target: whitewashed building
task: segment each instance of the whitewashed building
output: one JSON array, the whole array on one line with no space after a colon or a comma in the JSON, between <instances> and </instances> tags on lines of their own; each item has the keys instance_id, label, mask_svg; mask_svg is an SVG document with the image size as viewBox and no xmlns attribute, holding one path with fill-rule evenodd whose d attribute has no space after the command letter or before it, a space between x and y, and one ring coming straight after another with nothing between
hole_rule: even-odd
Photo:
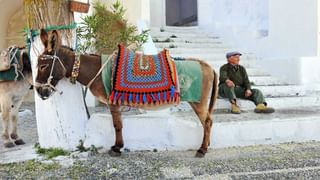
<instances>
[{"instance_id":1,"label":"whitewashed building","mask_svg":"<svg viewBox=\"0 0 320 180\"><path fill-rule=\"evenodd\" d=\"M256 54L261 60L266 61L267 64L271 62L266 60L272 60L272 64L276 63L278 67L285 66L283 67L291 66L295 68L298 73L285 72L286 75L290 74L290 80L295 82L302 83L314 82L314 77L320 83L320 76L314 76L317 74L304 73L306 66L309 73L315 62L319 63L318 57L320 52L319 44L320 42L319 34L320 24L320 2L316 0L240 0L158 0L121 0L127 10L127 16L130 22L135 23L137 19L141 19L147 22L150 27L163 27L167 26L192 25L197 26L202 29L220 36L227 42L234 47L246 49ZM22 0L0 0L1 7L0 16L0 47L1 49L11 44L18 44L23 45L24 39L21 32L26 22L23 15ZM116 0L100 0L108 4L112 3ZM280 73L275 71L274 65L271 69L264 65L274 73Z\"/></svg>"},{"instance_id":2,"label":"whitewashed building","mask_svg":"<svg viewBox=\"0 0 320 180\"><path fill-rule=\"evenodd\" d=\"M164 38L173 34L179 36L178 48L170 49L171 53L178 56L188 55L206 60L218 71L220 65L225 62L224 54L230 50L238 50L247 54L242 61L248 69L251 80L268 96L273 98L267 99L270 104L277 108L320 105L320 97L316 96L308 96L309 92L320 90L320 1L316 0L120 0L127 10L126 16L130 23L136 24L137 20L143 20L152 29L151 34L154 38ZM223 147L237 145L246 145L283 142L291 141L320 140L319 127L319 117L302 117L298 119L290 117L284 120L275 119L259 121L253 120L234 123L225 122L215 123L212 138L214 147ZM124 131L128 147L134 149L156 148L161 149L181 149L196 148L202 135L201 127L192 114L187 121L181 120L186 118L178 115L173 118L168 115L171 111L163 111L151 115L147 114L134 117L124 117ZM23 15L22 0L0 0L0 49L13 44L24 45L24 39L21 31L26 23ZM114 133L109 115L95 115L88 123L75 126L85 129L80 136L85 136L87 145L93 144L107 146L112 145ZM216 108L228 108L229 104L224 100L219 99ZM253 105L246 102L240 102L243 109L252 109ZM151 131L138 133L137 129L148 126ZM158 48L172 46L168 44L155 43ZM110 5L116 0L100 0L105 3ZM184 135L186 131L195 132L193 134ZM159 122L160 114L166 114ZM218 115L222 119L227 115ZM76 13L76 17L84 16ZM73 128L66 127L69 132ZM144 144L148 141L154 144ZM194 53L187 54L188 50ZM186 137L189 141L185 142Z\"/></svg>"}]
</instances>

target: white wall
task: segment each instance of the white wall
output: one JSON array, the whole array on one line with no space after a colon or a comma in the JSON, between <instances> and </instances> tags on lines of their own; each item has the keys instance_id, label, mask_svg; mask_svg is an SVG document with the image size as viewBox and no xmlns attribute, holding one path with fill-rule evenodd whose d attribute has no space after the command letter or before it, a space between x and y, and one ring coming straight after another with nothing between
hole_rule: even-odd
<instances>
[{"instance_id":1,"label":"white wall","mask_svg":"<svg viewBox=\"0 0 320 180\"><path fill-rule=\"evenodd\" d=\"M269 37L264 41L259 42L259 48L264 50L260 50L262 56L266 58L286 58L295 57L318 56L318 25L319 21L318 16L318 4L317 0L284 0L280 1L276 0L270 0L269 8L270 10L269 16L270 20L269 33Z\"/></svg>"},{"instance_id":2,"label":"white wall","mask_svg":"<svg viewBox=\"0 0 320 180\"><path fill-rule=\"evenodd\" d=\"M150 21L150 0L120 0L121 4L123 5L126 10L126 12L125 16L129 23L134 24L136 24L136 22L138 19L142 19L143 20L149 25ZM100 0L109 7L111 7L112 4L118 0Z\"/></svg>"},{"instance_id":3,"label":"white wall","mask_svg":"<svg viewBox=\"0 0 320 180\"><path fill-rule=\"evenodd\" d=\"M284 0L280 1L274 0L270 0L270 27L269 36L265 39L257 43L258 52L261 57L260 63L262 67L274 75L275 75L285 78L290 83L302 84L308 90L319 89L320 79L320 72L317 68L320 66L319 47L319 2L316 0Z\"/></svg>"},{"instance_id":4,"label":"white wall","mask_svg":"<svg viewBox=\"0 0 320 180\"><path fill-rule=\"evenodd\" d=\"M7 44L7 39L6 41L7 34L8 22L12 15L20 8L22 8L22 0L9 0L11 1L5 0L0 0L0 39L0 49L6 48ZM19 31L18 29L17 31Z\"/></svg>"},{"instance_id":5,"label":"white wall","mask_svg":"<svg viewBox=\"0 0 320 180\"><path fill-rule=\"evenodd\" d=\"M233 28L245 28L250 30L254 30L267 29L268 27L268 0L240 0L242 1L236 0L212 0L212 7L211 11L213 11L213 21L214 25L218 27L221 25Z\"/></svg>"},{"instance_id":6,"label":"white wall","mask_svg":"<svg viewBox=\"0 0 320 180\"><path fill-rule=\"evenodd\" d=\"M150 3L150 26L153 27L161 27L165 26L165 17L166 19L165 12L165 0L151 0Z\"/></svg>"},{"instance_id":7,"label":"white wall","mask_svg":"<svg viewBox=\"0 0 320 180\"><path fill-rule=\"evenodd\" d=\"M251 51L264 58L288 58L293 57L318 56L318 4L317 0L244 0L199 0L200 4L200 8L205 7L201 13L199 24L200 27L219 35L223 37L228 42L236 47L240 47Z\"/></svg>"}]
</instances>

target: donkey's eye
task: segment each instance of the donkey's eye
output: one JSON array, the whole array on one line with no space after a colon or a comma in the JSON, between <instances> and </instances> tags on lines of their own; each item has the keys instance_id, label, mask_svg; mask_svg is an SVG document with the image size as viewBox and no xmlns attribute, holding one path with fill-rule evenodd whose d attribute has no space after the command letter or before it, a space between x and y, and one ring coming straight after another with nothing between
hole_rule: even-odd
<instances>
[{"instance_id":1,"label":"donkey's eye","mask_svg":"<svg viewBox=\"0 0 320 180\"><path fill-rule=\"evenodd\" d=\"M43 64L39 66L39 70L41 71L45 71L49 66L49 64Z\"/></svg>"}]
</instances>

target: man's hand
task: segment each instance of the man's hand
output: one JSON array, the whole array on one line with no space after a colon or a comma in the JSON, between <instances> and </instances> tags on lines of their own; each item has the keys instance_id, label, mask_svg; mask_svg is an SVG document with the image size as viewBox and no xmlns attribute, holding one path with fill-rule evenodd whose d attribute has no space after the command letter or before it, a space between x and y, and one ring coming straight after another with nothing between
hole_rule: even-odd
<instances>
[{"instance_id":1,"label":"man's hand","mask_svg":"<svg viewBox=\"0 0 320 180\"><path fill-rule=\"evenodd\" d=\"M252 91L249 89L248 88L245 92L245 97L250 97L252 95Z\"/></svg>"},{"instance_id":2,"label":"man's hand","mask_svg":"<svg viewBox=\"0 0 320 180\"><path fill-rule=\"evenodd\" d=\"M225 81L227 86L230 88L235 87L235 84L232 82L234 81L232 81L228 79L228 80Z\"/></svg>"}]
</instances>

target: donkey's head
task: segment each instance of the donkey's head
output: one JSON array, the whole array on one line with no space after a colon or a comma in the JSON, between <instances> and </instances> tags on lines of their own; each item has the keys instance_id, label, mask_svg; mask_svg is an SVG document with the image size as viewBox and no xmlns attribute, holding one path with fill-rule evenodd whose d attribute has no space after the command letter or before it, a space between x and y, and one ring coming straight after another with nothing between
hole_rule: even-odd
<instances>
[{"instance_id":1,"label":"donkey's head","mask_svg":"<svg viewBox=\"0 0 320 180\"><path fill-rule=\"evenodd\" d=\"M74 53L68 48L61 45L61 40L58 32L55 30L48 32L41 30L40 37L43 44L45 48L43 53L38 57L38 69L36 79L36 89L41 98L44 100L48 99L56 90L56 86L60 80L71 75L72 66L74 62Z\"/></svg>"}]
</instances>

